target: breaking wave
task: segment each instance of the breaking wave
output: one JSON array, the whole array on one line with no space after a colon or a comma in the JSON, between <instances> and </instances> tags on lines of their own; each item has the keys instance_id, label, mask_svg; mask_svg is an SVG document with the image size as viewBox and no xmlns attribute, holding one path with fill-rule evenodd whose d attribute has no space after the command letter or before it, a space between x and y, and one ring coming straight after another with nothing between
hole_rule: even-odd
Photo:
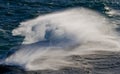
<instances>
[{"instance_id":1,"label":"breaking wave","mask_svg":"<svg viewBox=\"0 0 120 74\"><path fill-rule=\"evenodd\" d=\"M23 22L20 23L19 27L15 29L12 31L13 35L18 35L23 36L25 37L23 43L17 51L13 54L7 58L5 59L4 63L9 64L18 64L22 66L27 70L32 70L51 69L58 69L63 67L68 66L76 67L76 65L72 63L68 57L69 56L74 55L78 55L90 53L89 51L105 50L106 51L116 51L120 49L120 42L119 35L116 31L117 26L116 24L112 24L107 17L102 16L101 14L89 9L83 8L72 8L74 9L70 9L45 15L40 16L34 19Z\"/></svg>"}]
</instances>

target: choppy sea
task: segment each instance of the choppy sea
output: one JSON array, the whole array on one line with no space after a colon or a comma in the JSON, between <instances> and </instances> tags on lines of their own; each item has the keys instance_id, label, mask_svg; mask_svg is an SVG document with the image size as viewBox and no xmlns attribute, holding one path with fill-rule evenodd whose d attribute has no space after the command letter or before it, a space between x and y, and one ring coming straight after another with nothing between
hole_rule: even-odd
<instances>
[{"instance_id":1,"label":"choppy sea","mask_svg":"<svg viewBox=\"0 0 120 74\"><path fill-rule=\"evenodd\" d=\"M12 55L14 52L14 48L16 52L18 48L23 44L25 38L24 34L23 36L19 35L15 36L13 34L13 30L21 25L21 22L27 21L28 20L33 19L39 16L50 14L54 14L54 12L57 12L69 9L76 8L85 8L85 10L83 9L83 11L80 10L80 14L82 14L87 18L81 18L83 19L87 19L90 17L87 15L91 14L94 16L94 11L93 14L90 12L91 13L86 13L90 11L87 10L92 10L95 11L95 16L96 14L96 12L104 17L108 19L113 23L111 24L117 24L115 25L120 26L120 0L0 0L0 57L1 59L8 56L5 55ZM57 21L61 22L61 18L64 18L64 15L60 15L62 16L56 16L55 21ZM75 12L74 11L75 10L71 11L67 10L69 11L65 11L69 14L68 16L72 16L70 15ZM119 34L120 29L118 26L115 30L119 33L116 34ZM43 19L53 19L54 22L54 18L44 18L43 16ZM33 53L31 52L28 54L30 55L25 56L25 58L29 56ZM42 65L44 69L44 67L49 69L50 68L49 66L47 67L43 65ZM91 73L94 74L106 74L104 73ZM54 54L53 52L49 52L52 53L46 56L50 56L52 54ZM14 60L13 63L15 60L13 59L19 58L17 57L13 57L12 59ZM56 43L57 41L54 42L54 38L53 40L53 44L57 44ZM78 18L78 14L76 13L75 14L77 15L74 17ZM69 22L65 20L67 19L63 20L62 21L65 22ZM36 56L31 56L31 58L34 58ZM38 67L33 68L38 70ZM18 74L16 73L9 73L12 74ZM117 73L110 73L113 74L119 74ZM32 44L30 48L34 46ZM28 25L30 24L25 24L25 26ZM24 51L26 52L30 51L28 49L28 51ZM34 21L31 23L34 24ZM7 53L10 51L10 54ZM59 54L58 51L56 54ZM60 19L60 20L56 20L56 19ZM63 45L61 45L62 47L63 49ZM55 49L57 48L53 48L51 49ZM49 62L52 62L50 61L46 60ZM76 73L74 74L78 74L80 73ZM86 14L82 13L85 12ZM32 52L35 53L36 55L36 52ZM68 13L71 12L71 14ZM102 19L102 17L99 18ZM100 20L97 18L96 18L96 19ZM37 21L36 21L36 22L40 23ZM74 22L75 21L71 22L74 23ZM84 32L83 29L82 32ZM8 60L12 60L10 59L8 59ZM76 19L71 19L74 20ZM27 26L26 29L27 31ZM60 32L61 34L61 29ZM35 35L37 34L36 32ZM56 36L55 38L57 39ZM43 48L46 49L48 48ZM19 59L22 60L24 59ZM58 61L60 60L59 58ZM45 64L47 63L42 63ZM75 11L77 12L77 10ZM67 14L66 12L65 14ZM92 21L89 23L91 23ZM39 33L41 33L40 31ZM27 47L26 45L25 47ZM31 48L30 50L32 50ZM18 54L20 54L19 52ZM23 55L22 57L24 57ZM30 59L29 61L31 61ZM24 64L26 64L25 62ZM108 74L110 74L109 72ZM89 17L86 17L87 16ZM94 20L93 21L94 23ZM99 24L99 21L98 22ZM48 38L49 40L49 37ZM59 37L58 38L59 40ZM44 61L44 58L43 59ZM22 65L23 67L23 64Z\"/></svg>"}]
</instances>

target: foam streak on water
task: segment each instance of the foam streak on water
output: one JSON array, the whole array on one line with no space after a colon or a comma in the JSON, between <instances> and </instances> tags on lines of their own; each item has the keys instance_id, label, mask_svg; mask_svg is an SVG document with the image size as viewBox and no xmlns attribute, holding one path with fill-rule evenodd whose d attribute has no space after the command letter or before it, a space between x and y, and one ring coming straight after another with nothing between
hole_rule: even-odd
<instances>
[{"instance_id":1,"label":"foam streak on water","mask_svg":"<svg viewBox=\"0 0 120 74\"><path fill-rule=\"evenodd\" d=\"M24 67L28 70L50 69L57 69L61 68L65 66L76 66L65 57L73 55L87 54L88 52L86 51L100 50L115 51L119 50L120 46L119 37L115 29L117 26L114 24L110 23L109 19L94 11L84 8L75 8L73 9L69 9L67 10L54 13L41 16L32 20L29 20L21 23L21 25L17 28L13 30L13 35L18 35L25 36L23 43L19 49L13 54L10 57L6 58L5 63L8 64L18 64Z\"/></svg>"}]
</instances>

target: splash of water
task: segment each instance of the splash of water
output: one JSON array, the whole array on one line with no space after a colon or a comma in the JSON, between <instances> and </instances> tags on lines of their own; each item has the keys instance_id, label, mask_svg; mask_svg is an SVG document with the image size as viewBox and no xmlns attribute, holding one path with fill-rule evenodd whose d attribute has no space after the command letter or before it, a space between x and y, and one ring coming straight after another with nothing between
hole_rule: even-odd
<instances>
[{"instance_id":1,"label":"splash of water","mask_svg":"<svg viewBox=\"0 0 120 74\"><path fill-rule=\"evenodd\" d=\"M18 64L24 67L28 70L51 69L58 69L65 66L76 66L66 58L69 56L74 55L87 54L87 51L96 50L111 50L116 51L114 50L119 50L120 46L119 37L115 29L117 26L114 24L110 23L109 19L96 12L89 9L83 8L75 8L73 9L69 9L67 10L40 16L37 18L23 22L21 24L19 27L13 30L13 35L18 35L25 36L25 38L22 45L21 46L16 52L7 58L6 59L4 62L7 64Z\"/></svg>"},{"instance_id":2,"label":"splash of water","mask_svg":"<svg viewBox=\"0 0 120 74\"><path fill-rule=\"evenodd\" d=\"M106 13L105 11L105 13L109 16L120 16L120 10L116 10L111 8L107 6L105 6Z\"/></svg>"}]
</instances>

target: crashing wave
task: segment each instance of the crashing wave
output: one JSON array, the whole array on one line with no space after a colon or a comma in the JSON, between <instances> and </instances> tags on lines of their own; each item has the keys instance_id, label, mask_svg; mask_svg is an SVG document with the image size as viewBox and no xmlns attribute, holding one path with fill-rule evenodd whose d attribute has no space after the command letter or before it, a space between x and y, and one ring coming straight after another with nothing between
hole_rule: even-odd
<instances>
[{"instance_id":1,"label":"crashing wave","mask_svg":"<svg viewBox=\"0 0 120 74\"><path fill-rule=\"evenodd\" d=\"M96 12L89 9L83 8L73 8L75 9L70 9L63 11L53 13L45 15L40 16L34 19L30 20L20 23L20 26L12 31L13 35L20 35L25 37L23 43L19 49L13 54L7 58L5 59L4 63L9 64L18 64L24 67L28 70L50 69L58 69L65 66L70 66L75 67L77 66L72 63L74 62L70 62L68 56L75 55L87 54L88 52L86 51L99 50L115 51L120 49L120 46L119 37L116 31L115 32L116 25L111 23L107 18Z\"/></svg>"}]
</instances>

